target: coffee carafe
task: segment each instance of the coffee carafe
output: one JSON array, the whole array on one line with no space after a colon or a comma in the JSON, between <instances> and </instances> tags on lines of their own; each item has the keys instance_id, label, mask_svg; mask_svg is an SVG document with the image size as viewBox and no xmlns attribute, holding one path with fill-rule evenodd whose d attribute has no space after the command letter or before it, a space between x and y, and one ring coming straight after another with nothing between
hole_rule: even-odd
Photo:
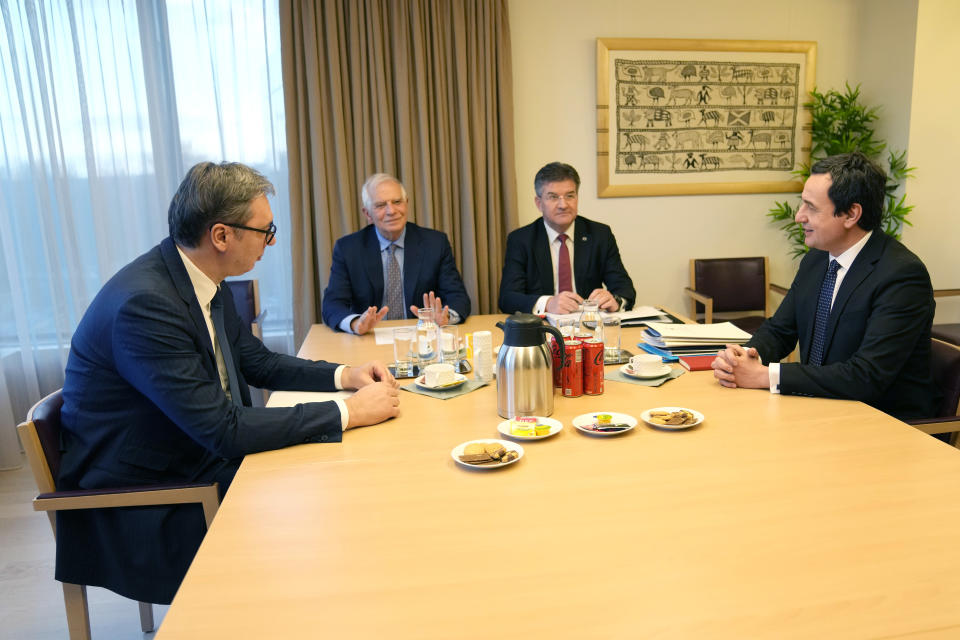
<instances>
[{"instance_id":1,"label":"coffee carafe","mask_svg":"<svg viewBox=\"0 0 960 640\"><path fill-rule=\"evenodd\" d=\"M552 356L544 334L551 333L562 347L564 338L557 329L547 324L538 316L519 312L496 324L504 333L504 340L497 357L497 379L498 413L501 417L510 418L517 416L549 416L553 413L554 393L552 373Z\"/></svg>"}]
</instances>

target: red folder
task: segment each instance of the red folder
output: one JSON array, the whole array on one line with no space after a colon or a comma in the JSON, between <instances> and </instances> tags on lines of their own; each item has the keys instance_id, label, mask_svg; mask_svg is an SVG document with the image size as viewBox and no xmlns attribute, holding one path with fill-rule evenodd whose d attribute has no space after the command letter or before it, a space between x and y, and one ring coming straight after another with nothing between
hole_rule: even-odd
<instances>
[{"instance_id":1,"label":"red folder","mask_svg":"<svg viewBox=\"0 0 960 640\"><path fill-rule=\"evenodd\" d=\"M717 356L714 353L709 355L683 356L679 356L679 363L688 370L692 371L711 370L711 364Z\"/></svg>"}]
</instances>

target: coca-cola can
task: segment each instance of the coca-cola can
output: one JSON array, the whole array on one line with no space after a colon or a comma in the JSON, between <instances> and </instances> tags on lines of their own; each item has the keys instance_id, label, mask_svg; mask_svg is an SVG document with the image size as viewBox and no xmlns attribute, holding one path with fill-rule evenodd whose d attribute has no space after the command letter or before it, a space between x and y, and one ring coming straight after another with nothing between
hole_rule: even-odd
<instances>
[{"instance_id":1,"label":"coca-cola can","mask_svg":"<svg viewBox=\"0 0 960 640\"><path fill-rule=\"evenodd\" d=\"M552 366L553 382L554 388L562 388L562 374L563 352L562 348L554 337L550 336L551 351L553 364Z\"/></svg>"},{"instance_id":2,"label":"coca-cola can","mask_svg":"<svg viewBox=\"0 0 960 640\"><path fill-rule=\"evenodd\" d=\"M582 364L583 392L588 395L601 395L604 390L604 343L600 340L590 339L583 342L583 360Z\"/></svg>"},{"instance_id":3,"label":"coca-cola can","mask_svg":"<svg viewBox=\"0 0 960 640\"><path fill-rule=\"evenodd\" d=\"M565 339L564 343L565 357L563 365L562 385L563 395L566 397L580 397L583 392L582 361L582 344L579 340L569 339Z\"/></svg>"}]
</instances>

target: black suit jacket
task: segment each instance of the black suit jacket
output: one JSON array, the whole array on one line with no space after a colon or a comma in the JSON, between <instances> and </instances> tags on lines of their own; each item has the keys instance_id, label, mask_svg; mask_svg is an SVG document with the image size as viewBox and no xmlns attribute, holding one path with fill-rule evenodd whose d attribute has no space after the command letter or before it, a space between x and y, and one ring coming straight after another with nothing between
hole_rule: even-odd
<instances>
[{"instance_id":1,"label":"black suit jacket","mask_svg":"<svg viewBox=\"0 0 960 640\"><path fill-rule=\"evenodd\" d=\"M337 331L341 321L348 315L361 314L370 306L382 307L384 294L383 263L375 227L371 224L361 230L338 239L335 243L329 281L322 298L322 316L324 323ZM455 263L447 236L442 232L421 227L408 221L405 228L403 269L405 317L410 317L409 306L422 307L424 294L434 291L444 304L457 312L463 321L470 315L471 303Z\"/></svg>"},{"instance_id":2,"label":"black suit jacket","mask_svg":"<svg viewBox=\"0 0 960 640\"><path fill-rule=\"evenodd\" d=\"M826 336L824 360L821 366L807 364L811 345L820 286L830 257L826 251L812 250L804 257L789 291L775 314L762 325L746 345L756 347L763 362L775 362L787 357L799 340L800 363L782 363L779 388L783 394L802 395L859 400L901 419L933 416L940 394L931 377L931 347L930 334L935 306L930 279L924 264L898 241L877 230L872 235L854 261L839 287L830 315Z\"/></svg>"},{"instance_id":3,"label":"black suit jacket","mask_svg":"<svg viewBox=\"0 0 960 640\"><path fill-rule=\"evenodd\" d=\"M233 405L221 388L210 336L192 285L174 242L169 238L113 275L93 300L73 336L63 390L63 455L57 488L68 490L214 480L228 483L243 455L305 442L341 441L341 415L335 402L312 403L289 408L251 408L247 382L261 388L333 391L336 364L304 360L268 351L238 317L228 288L223 288L225 329L238 375L244 407ZM204 534L204 523L199 505L57 512L57 580L105 587L132 599L157 603L170 603Z\"/></svg>"},{"instance_id":4,"label":"black suit jacket","mask_svg":"<svg viewBox=\"0 0 960 640\"><path fill-rule=\"evenodd\" d=\"M518 311L530 313L539 296L555 294L553 266L547 234L542 217L508 234L499 293L499 308L508 314ZM632 309L636 296L634 286L623 265L615 239L609 226L577 215L573 229L574 253L573 271L578 295L586 299L596 288L604 288L624 299L623 309Z\"/></svg>"}]
</instances>

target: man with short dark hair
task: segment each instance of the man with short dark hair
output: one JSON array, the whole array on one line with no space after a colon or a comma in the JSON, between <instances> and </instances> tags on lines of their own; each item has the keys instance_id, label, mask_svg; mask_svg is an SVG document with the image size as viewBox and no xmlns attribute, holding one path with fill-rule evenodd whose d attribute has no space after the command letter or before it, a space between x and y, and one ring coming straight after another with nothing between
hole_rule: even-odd
<instances>
[{"instance_id":1,"label":"man with short dark hair","mask_svg":"<svg viewBox=\"0 0 960 640\"><path fill-rule=\"evenodd\" d=\"M726 387L767 388L774 393L860 400L900 419L932 417L940 396L931 376L931 328L935 307L929 275L921 260L895 239L879 230L887 183L883 171L859 152L825 158L815 163L803 189L801 206L795 215L810 250L802 260L792 286L773 317L767 320L744 346L730 345L713 361L714 375ZM800 363L778 363L790 353L799 341Z\"/></svg>"},{"instance_id":2,"label":"man with short dark hair","mask_svg":"<svg viewBox=\"0 0 960 640\"><path fill-rule=\"evenodd\" d=\"M356 334L363 334L371 330L385 317L389 319L416 318L419 304L434 309L439 325L455 324L469 317L471 303L454 260L449 241L443 232L419 226L407 220L409 199L402 183L390 174L378 173L370 176L361 187L362 211L369 224L361 230L338 239L334 247L329 281L322 298L322 319L329 327Z\"/></svg>"},{"instance_id":3,"label":"man with short dark hair","mask_svg":"<svg viewBox=\"0 0 960 640\"><path fill-rule=\"evenodd\" d=\"M541 218L508 234L499 293L499 308L506 313L521 312L540 314L547 312L560 314L574 312L586 298L593 300L605 311L632 309L636 295L632 282L623 265L616 241L609 226L578 215L578 197L580 178L573 166L554 161L539 169L534 181L536 206L541 213Z\"/></svg>"},{"instance_id":4,"label":"man with short dark hair","mask_svg":"<svg viewBox=\"0 0 960 640\"><path fill-rule=\"evenodd\" d=\"M399 397L395 381L381 362L352 367L320 361L313 362L268 351L237 315L229 288L219 286L225 277L247 273L273 243L276 230L267 196L275 189L260 173L239 163L204 163L191 167L171 202L168 214L170 237L114 274L90 304L73 337L63 386L62 431L63 453L57 488L64 490L147 485L161 483L218 482L222 497L245 454L310 442L339 442L347 428L378 423L398 413ZM64 582L105 587L141 602L170 603L204 535L200 505L58 511L56 579ZM262 388L312 391L359 390L349 399L278 408L251 408L248 383Z\"/></svg>"}]
</instances>

